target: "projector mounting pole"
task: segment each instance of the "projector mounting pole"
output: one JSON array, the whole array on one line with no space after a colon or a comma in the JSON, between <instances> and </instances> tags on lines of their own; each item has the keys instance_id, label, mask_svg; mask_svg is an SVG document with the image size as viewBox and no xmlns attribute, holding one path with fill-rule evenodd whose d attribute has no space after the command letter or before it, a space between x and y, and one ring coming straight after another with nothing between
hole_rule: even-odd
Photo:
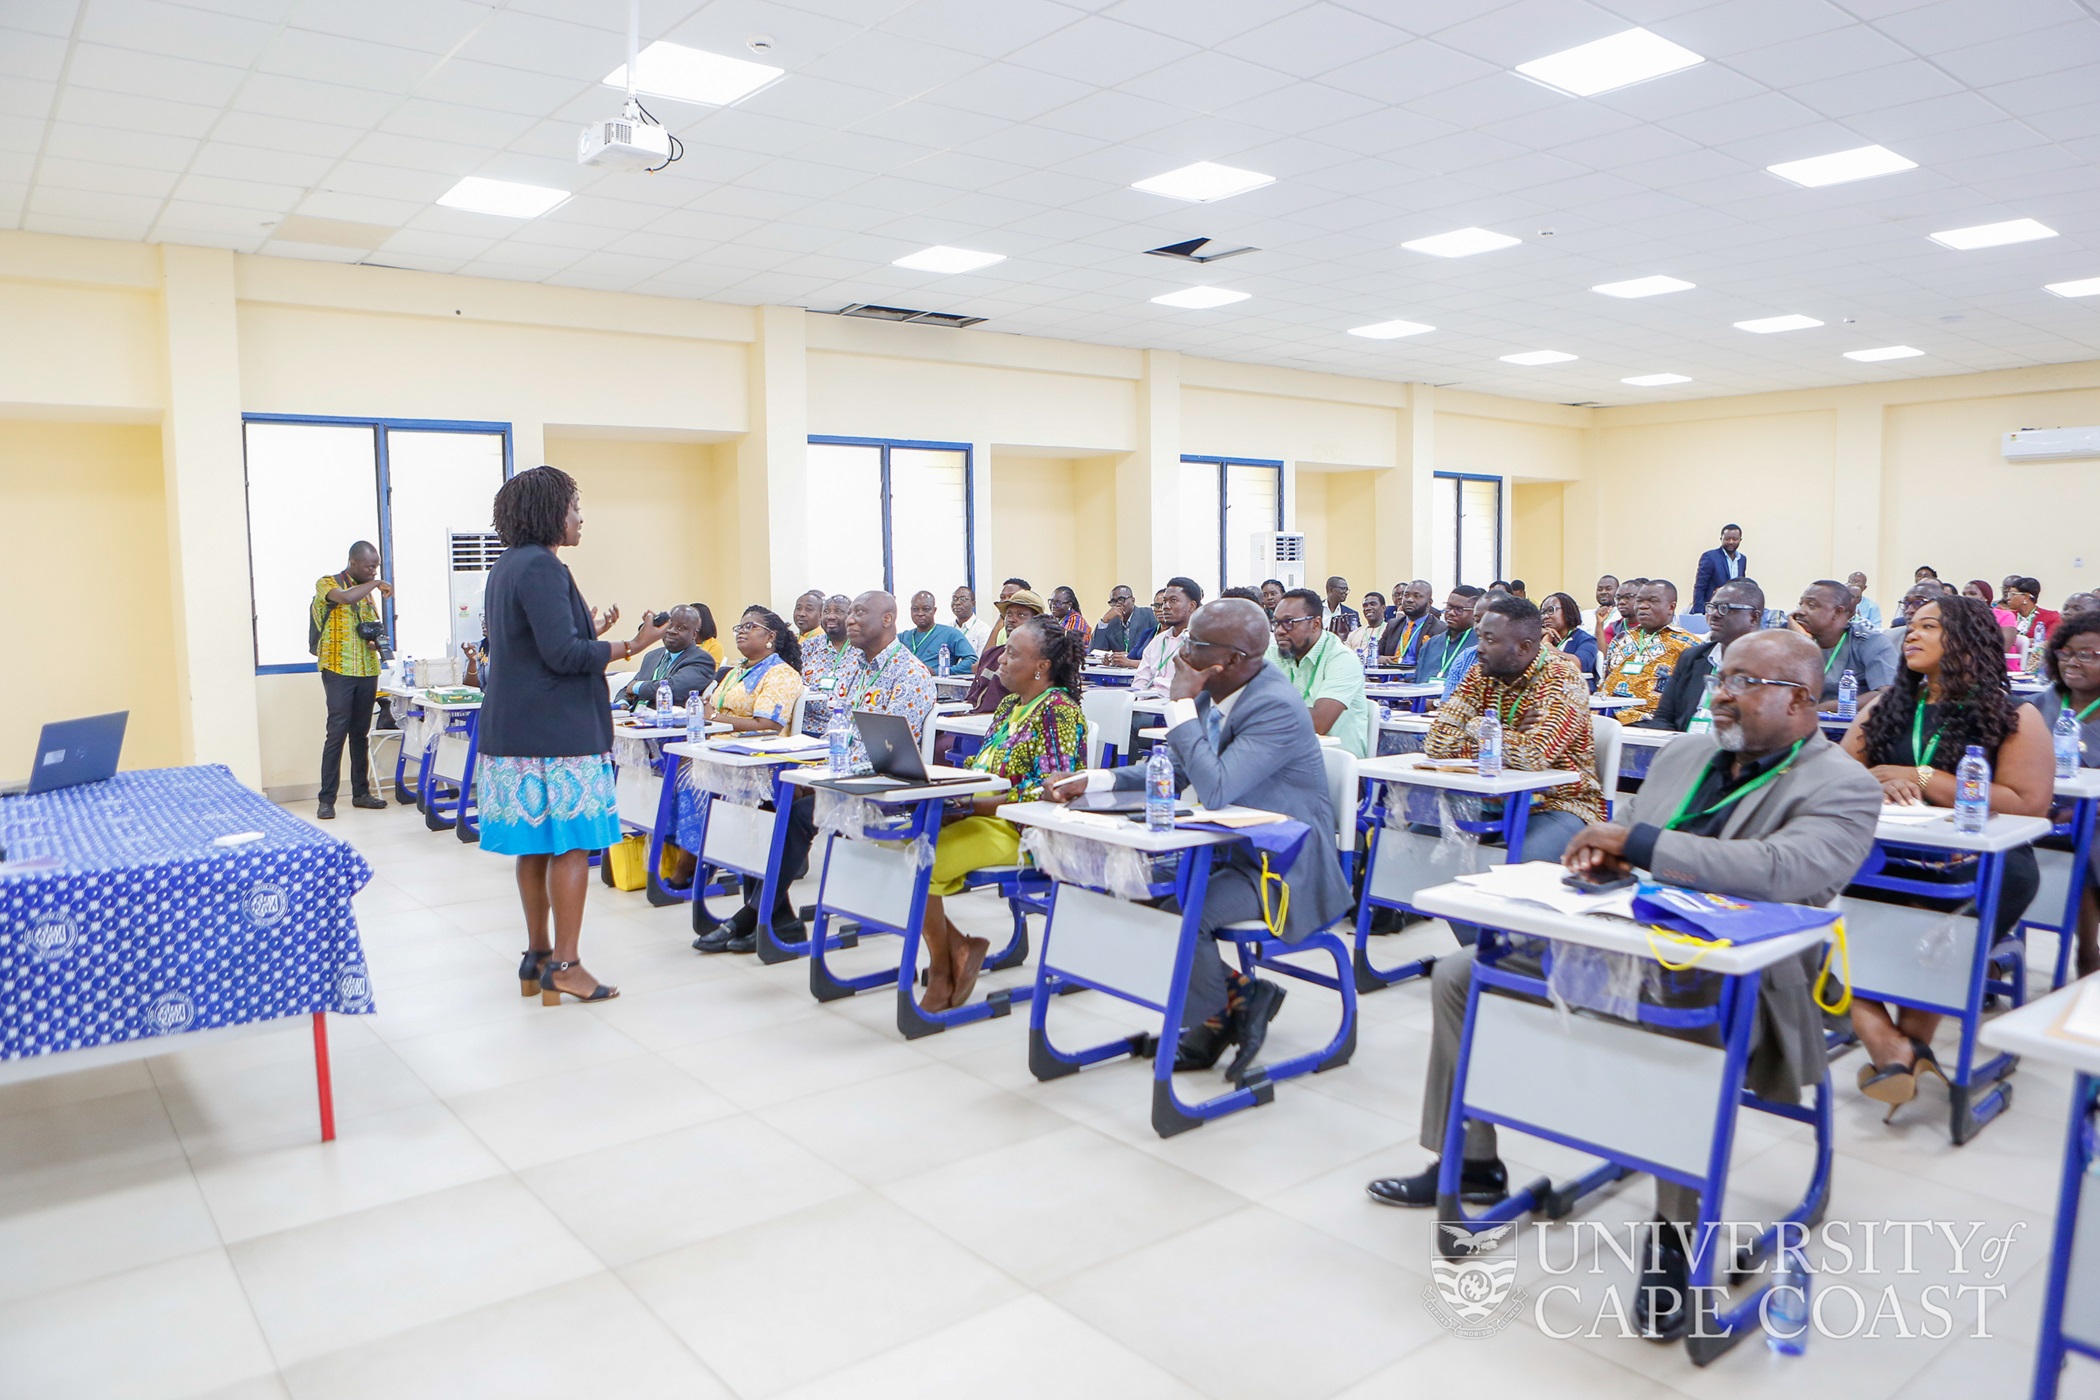
<instances>
[{"instance_id":1,"label":"projector mounting pole","mask_svg":"<svg viewBox=\"0 0 2100 1400\"><path fill-rule=\"evenodd\" d=\"M632 120L639 117L639 107L637 97L637 69L639 44L640 0L630 0L630 11L628 31L628 61L626 67L627 114Z\"/></svg>"}]
</instances>

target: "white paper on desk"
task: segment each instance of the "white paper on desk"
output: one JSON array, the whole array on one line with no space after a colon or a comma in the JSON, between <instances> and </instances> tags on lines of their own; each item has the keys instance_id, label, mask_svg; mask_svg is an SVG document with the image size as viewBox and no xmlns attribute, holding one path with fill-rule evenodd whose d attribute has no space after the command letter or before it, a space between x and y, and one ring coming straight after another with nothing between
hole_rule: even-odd
<instances>
[{"instance_id":1,"label":"white paper on desk","mask_svg":"<svg viewBox=\"0 0 2100 1400\"><path fill-rule=\"evenodd\" d=\"M1563 881L1568 871L1555 862L1536 861L1499 865L1482 872L1458 876L1455 881L1495 897L1540 906L1571 915L1610 915L1631 919L1634 887L1630 886L1598 895L1569 888Z\"/></svg>"},{"instance_id":2,"label":"white paper on desk","mask_svg":"<svg viewBox=\"0 0 2100 1400\"><path fill-rule=\"evenodd\" d=\"M1924 825L1947 819L1950 815L1950 809L1942 809L1920 804L1906 804L1884 803L1880 812L1879 821L1903 825Z\"/></svg>"},{"instance_id":3,"label":"white paper on desk","mask_svg":"<svg viewBox=\"0 0 2100 1400\"><path fill-rule=\"evenodd\" d=\"M2091 979L2079 984L2079 992L2051 1034L2100 1045L2100 979Z\"/></svg>"},{"instance_id":4,"label":"white paper on desk","mask_svg":"<svg viewBox=\"0 0 2100 1400\"><path fill-rule=\"evenodd\" d=\"M755 753L784 753L826 748L826 740L810 736L788 736L784 735L737 741L740 747Z\"/></svg>"}]
</instances>

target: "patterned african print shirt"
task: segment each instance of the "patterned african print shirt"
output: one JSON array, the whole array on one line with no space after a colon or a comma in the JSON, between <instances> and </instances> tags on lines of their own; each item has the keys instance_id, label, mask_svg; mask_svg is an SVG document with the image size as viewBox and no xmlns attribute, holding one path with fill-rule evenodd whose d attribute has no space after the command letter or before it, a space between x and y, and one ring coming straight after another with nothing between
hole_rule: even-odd
<instances>
[{"instance_id":1,"label":"patterned african print shirt","mask_svg":"<svg viewBox=\"0 0 2100 1400\"><path fill-rule=\"evenodd\" d=\"M1605 661L1605 672L1597 693L1606 696L1635 699L1641 703L1614 711L1612 716L1624 724L1633 724L1652 715L1680 655L1699 640L1695 637L1668 625L1656 633L1634 628L1623 629L1612 642Z\"/></svg>"},{"instance_id":2,"label":"patterned african print shirt","mask_svg":"<svg viewBox=\"0 0 2100 1400\"><path fill-rule=\"evenodd\" d=\"M1014 787L1004 800L1014 802L1034 801L1041 798L1045 752L1057 755L1067 772L1080 772L1086 765L1086 727L1081 706L1061 689L1052 688L1032 703L1010 694L999 703L982 747L965 762L967 767L1006 778Z\"/></svg>"},{"instance_id":3,"label":"patterned african print shirt","mask_svg":"<svg viewBox=\"0 0 2100 1400\"><path fill-rule=\"evenodd\" d=\"M932 675L901 643L894 641L870 663L857 648L848 648L838 673L837 693L845 698L849 712L865 711L905 718L915 742L920 739L938 697ZM829 720L824 705L806 705L804 733L821 734ZM868 771L869 762L864 744L856 730L851 735L851 760L855 772Z\"/></svg>"},{"instance_id":4,"label":"patterned african print shirt","mask_svg":"<svg viewBox=\"0 0 2100 1400\"><path fill-rule=\"evenodd\" d=\"M711 702L722 714L773 721L785 732L792 732L804 687L801 675L777 655L770 655L755 664L747 661L728 671L713 688Z\"/></svg>"},{"instance_id":5,"label":"patterned african print shirt","mask_svg":"<svg viewBox=\"0 0 2100 1400\"><path fill-rule=\"evenodd\" d=\"M358 623L381 621L376 589L354 604L336 604L331 608L326 596L331 590L348 587L347 576L330 575L317 580L311 607L314 620L322 623L316 659L320 669L351 677L378 676L382 668L377 646L360 637L356 630Z\"/></svg>"},{"instance_id":6,"label":"patterned african print shirt","mask_svg":"<svg viewBox=\"0 0 2100 1400\"><path fill-rule=\"evenodd\" d=\"M827 636L819 632L814 640L802 643L802 676L810 686L820 688L835 680L855 650L845 642L834 645Z\"/></svg>"},{"instance_id":7,"label":"patterned african print shirt","mask_svg":"<svg viewBox=\"0 0 2100 1400\"><path fill-rule=\"evenodd\" d=\"M1579 664L1565 652L1543 650L1523 675L1509 682L1490 677L1483 666L1474 665L1450 697L1437 709L1423 751L1431 759L1478 758L1478 718L1491 709L1501 717L1503 728L1503 762L1506 770L1532 772L1560 769L1580 773L1578 783L1538 791L1535 809L1569 811L1592 823L1606 819L1594 748L1590 694Z\"/></svg>"}]
</instances>

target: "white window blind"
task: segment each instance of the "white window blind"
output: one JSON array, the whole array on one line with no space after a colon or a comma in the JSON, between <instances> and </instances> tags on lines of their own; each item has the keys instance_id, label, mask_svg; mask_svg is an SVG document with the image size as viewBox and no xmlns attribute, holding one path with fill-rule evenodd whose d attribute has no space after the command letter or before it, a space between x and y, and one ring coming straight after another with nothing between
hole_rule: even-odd
<instances>
[{"instance_id":1,"label":"white window blind","mask_svg":"<svg viewBox=\"0 0 2100 1400\"><path fill-rule=\"evenodd\" d=\"M966 454L961 451L894 448L889 449L891 506L891 574L900 630L910 630L909 606L912 595L921 590L931 591L941 612L957 586L969 581L968 554L969 515Z\"/></svg>"},{"instance_id":2,"label":"white window blind","mask_svg":"<svg viewBox=\"0 0 2100 1400\"><path fill-rule=\"evenodd\" d=\"M503 483L503 439L501 434L387 429L391 552L388 577L396 588L394 644L399 655L420 658L446 657L451 648L451 585L448 537L451 532L482 532L491 529L494 496Z\"/></svg>"},{"instance_id":3,"label":"white window blind","mask_svg":"<svg viewBox=\"0 0 2100 1400\"><path fill-rule=\"evenodd\" d=\"M1462 583L1484 588L1502 575L1501 524L1501 479L1438 475L1432 482L1432 565L1430 580L1439 602L1455 586Z\"/></svg>"},{"instance_id":4,"label":"white window blind","mask_svg":"<svg viewBox=\"0 0 2100 1400\"><path fill-rule=\"evenodd\" d=\"M245 434L251 584L257 666L266 667L312 665L314 658L307 648L309 609L319 577L343 570L350 544L360 540L380 544L375 435L372 426L249 422Z\"/></svg>"},{"instance_id":5,"label":"white window blind","mask_svg":"<svg viewBox=\"0 0 2100 1400\"><path fill-rule=\"evenodd\" d=\"M881 451L880 446L813 443L808 446L808 511L810 586L849 597L879 585L883 578Z\"/></svg>"},{"instance_id":6,"label":"white window blind","mask_svg":"<svg viewBox=\"0 0 2100 1400\"><path fill-rule=\"evenodd\" d=\"M1266 466L1228 464L1226 468L1223 537L1228 570L1222 586L1258 586L1266 573L1258 571L1253 561L1253 541L1255 534L1277 531L1281 517L1281 470Z\"/></svg>"},{"instance_id":7,"label":"white window blind","mask_svg":"<svg viewBox=\"0 0 2100 1400\"><path fill-rule=\"evenodd\" d=\"M1216 596L1220 588L1219 569L1222 522L1218 463L1209 461L1195 462L1182 462L1182 487L1178 528L1179 547L1170 572L1187 576L1202 587L1206 601Z\"/></svg>"}]
</instances>

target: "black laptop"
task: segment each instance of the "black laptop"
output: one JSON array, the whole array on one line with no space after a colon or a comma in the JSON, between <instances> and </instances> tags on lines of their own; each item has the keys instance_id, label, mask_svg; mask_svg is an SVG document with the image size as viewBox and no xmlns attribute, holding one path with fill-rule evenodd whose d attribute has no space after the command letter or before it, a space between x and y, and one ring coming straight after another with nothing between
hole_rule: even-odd
<instances>
[{"instance_id":1,"label":"black laptop","mask_svg":"<svg viewBox=\"0 0 2100 1400\"><path fill-rule=\"evenodd\" d=\"M116 773L129 712L113 713L51 723L42 727L27 781L0 786L0 797L41 793L106 780Z\"/></svg>"},{"instance_id":2,"label":"black laptop","mask_svg":"<svg viewBox=\"0 0 2100 1400\"><path fill-rule=\"evenodd\" d=\"M871 712L854 712L851 719L868 753L874 775L816 779L814 784L844 793L859 794L892 791L902 787L926 786L968 782L984 776L977 772L952 768L929 771L907 720L900 717Z\"/></svg>"}]
</instances>

